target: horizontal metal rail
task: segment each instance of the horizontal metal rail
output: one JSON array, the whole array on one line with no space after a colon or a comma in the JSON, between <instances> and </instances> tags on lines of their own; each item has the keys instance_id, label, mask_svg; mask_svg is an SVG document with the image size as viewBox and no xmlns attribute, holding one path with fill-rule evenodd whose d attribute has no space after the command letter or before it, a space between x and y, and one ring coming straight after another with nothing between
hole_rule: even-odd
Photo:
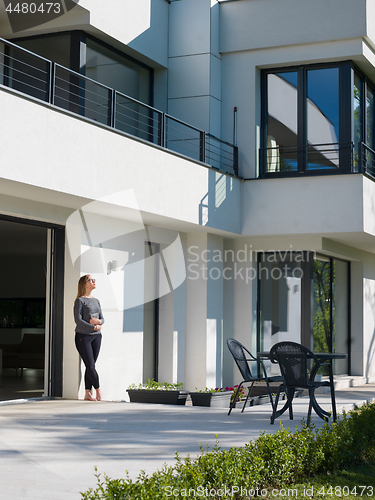
<instances>
[{"instance_id":1,"label":"horizontal metal rail","mask_svg":"<svg viewBox=\"0 0 375 500\"><path fill-rule=\"evenodd\" d=\"M340 168L340 164L344 157L346 164L350 166L346 171L353 172L353 143L322 143L320 144L309 144L301 146L280 146L269 148L260 148L259 151L261 165L265 174L284 173L292 172L327 171L336 171Z\"/></svg>"},{"instance_id":2,"label":"horizontal metal rail","mask_svg":"<svg viewBox=\"0 0 375 500\"><path fill-rule=\"evenodd\" d=\"M361 143L362 168L363 172L375 177L375 151L367 145L365 143Z\"/></svg>"},{"instance_id":3,"label":"horizontal metal rail","mask_svg":"<svg viewBox=\"0 0 375 500\"><path fill-rule=\"evenodd\" d=\"M238 151L237 147L142 102L81 74L42 57L0 37L0 84L32 98L66 110L83 118L131 135L207 164L220 171L238 176Z\"/></svg>"}]
</instances>

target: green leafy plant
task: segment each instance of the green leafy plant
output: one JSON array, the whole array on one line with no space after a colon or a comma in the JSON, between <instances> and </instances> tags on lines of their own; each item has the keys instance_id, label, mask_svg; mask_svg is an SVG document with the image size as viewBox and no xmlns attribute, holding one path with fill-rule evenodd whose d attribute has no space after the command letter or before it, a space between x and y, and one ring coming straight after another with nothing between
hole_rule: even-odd
<instances>
[{"instance_id":1,"label":"green leafy plant","mask_svg":"<svg viewBox=\"0 0 375 500\"><path fill-rule=\"evenodd\" d=\"M98 483L96 488L81 494L84 500L123 499L141 500L174 498L181 499L187 497L189 490L199 492L199 498L214 498L209 490L226 487L230 493L226 495L220 494L218 498L242 499L247 497L240 494L241 487L248 491L252 488L271 488L303 481L309 484L314 476L331 478L335 471L342 471L344 467L375 459L375 404L371 403L343 414L336 423L327 423L320 429L304 426L293 433L281 425L275 434L262 433L258 439L250 442L241 448L221 449L218 444L211 450L200 445L201 454L194 460L189 456L183 459L176 453L176 463L172 466L166 466L149 476L143 470L136 479L110 479L106 474L103 481L100 474L96 474ZM208 496L203 493L209 491Z\"/></svg>"},{"instance_id":2,"label":"green leafy plant","mask_svg":"<svg viewBox=\"0 0 375 500\"><path fill-rule=\"evenodd\" d=\"M183 388L183 383L178 382L176 383L159 382L154 380L155 379L148 379L147 383L142 383L138 385L134 384L132 384L127 388L130 390L160 390L175 391L182 390Z\"/></svg>"},{"instance_id":3,"label":"green leafy plant","mask_svg":"<svg viewBox=\"0 0 375 500\"><path fill-rule=\"evenodd\" d=\"M233 401L236 392L238 387L238 385L234 385L236 386L231 387L211 388L206 387L204 390L199 390L195 387L195 391L201 393L211 393L228 392L232 392L231 401ZM242 385L239 392L237 397L236 402L242 400L245 395L245 390Z\"/></svg>"}]
</instances>

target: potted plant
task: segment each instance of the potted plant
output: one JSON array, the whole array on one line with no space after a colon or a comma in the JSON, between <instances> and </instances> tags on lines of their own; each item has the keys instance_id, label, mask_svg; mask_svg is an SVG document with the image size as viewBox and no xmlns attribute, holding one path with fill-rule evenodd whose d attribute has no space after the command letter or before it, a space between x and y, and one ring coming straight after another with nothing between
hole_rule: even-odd
<instances>
[{"instance_id":1,"label":"potted plant","mask_svg":"<svg viewBox=\"0 0 375 500\"><path fill-rule=\"evenodd\" d=\"M230 403L234 397L238 386L237 385L233 387L218 388L212 389L206 387L206 390L198 390L196 387L196 392L190 392L191 397L193 406L201 406L212 407L229 408ZM237 398L237 402L244 395L244 391L241 386L240 392Z\"/></svg>"},{"instance_id":2,"label":"potted plant","mask_svg":"<svg viewBox=\"0 0 375 500\"><path fill-rule=\"evenodd\" d=\"M188 396L189 392L183 389L183 384L178 382L174 384L172 383L158 382L153 379L148 379L147 383L137 385L133 384L127 388L127 392L130 398L130 402L145 403L164 404L185 405L187 396Z\"/></svg>"}]
</instances>

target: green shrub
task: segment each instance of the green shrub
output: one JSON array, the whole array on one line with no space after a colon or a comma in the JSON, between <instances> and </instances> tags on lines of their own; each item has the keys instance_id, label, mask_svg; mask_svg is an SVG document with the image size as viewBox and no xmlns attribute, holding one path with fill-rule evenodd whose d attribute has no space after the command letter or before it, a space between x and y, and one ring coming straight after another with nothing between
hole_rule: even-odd
<instances>
[{"instance_id":1,"label":"green shrub","mask_svg":"<svg viewBox=\"0 0 375 500\"><path fill-rule=\"evenodd\" d=\"M281 425L275 434L262 433L258 439L248 443L242 448L219 449L218 442L212 450L201 448L201 455L193 460L189 457L182 459L176 452L176 462L174 466L165 466L150 476L142 471L136 480L126 479L111 479L104 474L104 480L97 474L98 485L95 490L91 489L81 495L84 500L124 500L177 499L189 497L189 490L194 491L199 498L214 498L212 490L222 489L216 498L244 498L233 493L242 487L246 489L276 487L297 482L315 475L331 473L348 464L367 460L374 455L375 445L375 404L368 404L343 414L336 423L327 423L320 429L304 426L293 433ZM224 488L228 491L226 495Z\"/></svg>"}]
</instances>

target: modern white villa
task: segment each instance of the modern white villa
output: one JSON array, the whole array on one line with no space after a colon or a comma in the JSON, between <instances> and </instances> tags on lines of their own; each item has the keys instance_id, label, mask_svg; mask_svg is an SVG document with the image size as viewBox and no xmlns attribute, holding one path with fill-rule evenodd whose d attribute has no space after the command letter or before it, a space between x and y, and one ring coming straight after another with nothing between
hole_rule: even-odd
<instances>
[{"instance_id":1,"label":"modern white villa","mask_svg":"<svg viewBox=\"0 0 375 500\"><path fill-rule=\"evenodd\" d=\"M0 375L0 400L40 396L78 399L84 395L83 370L74 341L73 305L80 276L90 274L96 281L95 296L100 300L105 318L102 346L97 364L104 400L127 400L126 387L152 379L164 382L183 382L185 390L238 384L240 375L226 346L227 338L236 338L254 353L264 351L280 340L295 340L316 351L335 351L349 355L333 363L338 384L362 384L375 380L375 3L371 0L177 0L62 0L54 3L0 1L0 129L2 137L0 159Z\"/></svg>"}]
</instances>

